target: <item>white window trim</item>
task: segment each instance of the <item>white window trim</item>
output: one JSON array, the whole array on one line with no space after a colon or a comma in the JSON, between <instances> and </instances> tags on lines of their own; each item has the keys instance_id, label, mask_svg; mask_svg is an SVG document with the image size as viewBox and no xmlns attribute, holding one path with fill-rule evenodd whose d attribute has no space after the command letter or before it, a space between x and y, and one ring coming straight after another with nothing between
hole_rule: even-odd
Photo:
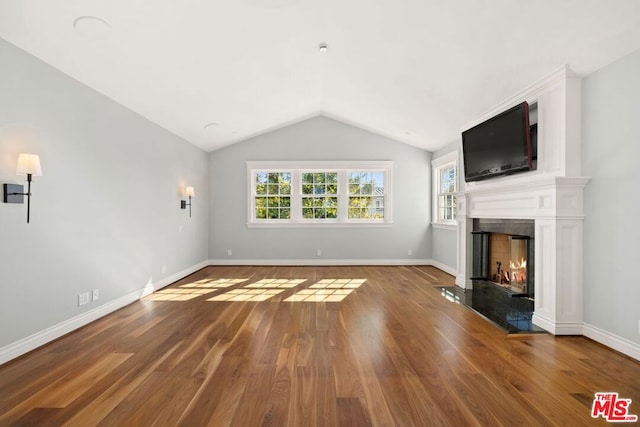
<instances>
[{"instance_id":1,"label":"white window trim","mask_svg":"<svg viewBox=\"0 0 640 427\"><path fill-rule=\"evenodd\" d=\"M301 228L308 227L313 228L368 227L373 228L392 227L392 181L393 161L247 161L247 227L277 228ZM277 220L273 219L263 220L255 218L255 199L253 193L253 186L256 172L288 172L292 173L291 198L291 219ZM371 219L348 219L348 175L349 171L375 171L384 173L385 186L384 205L384 219L379 220ZM301 172L338 172L338 219L308 219L302 218Z\"/></svg>"},{"instance_id":2,"label":"white window trim","mask_svg":"<svg viewBox=\"0 0 640 427\"><path fill-rule=\"evenodd\" d=\"M438 193L440 185L440 177L437 171L442 168L451 164L456 165L456 187L459 192L460 177L459 156L458 150L453 151L431 161L432 169L432 227L435 228L453 230L457 229L458 225L457 220L451 220L443 221L439 220L438 209Z\"/></svg>"}]
</instances>

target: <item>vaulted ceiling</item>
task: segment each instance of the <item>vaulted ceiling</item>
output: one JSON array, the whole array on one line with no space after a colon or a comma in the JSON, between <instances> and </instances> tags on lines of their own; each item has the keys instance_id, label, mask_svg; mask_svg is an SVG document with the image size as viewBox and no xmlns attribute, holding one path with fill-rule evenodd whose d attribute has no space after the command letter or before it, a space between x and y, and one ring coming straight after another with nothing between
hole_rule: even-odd
<instances>
[{"instance_id":1,"label":"vaulted ceiling","mask_svg":"<svg viewBox=\"0 0 640 427\"><path fill-rule=\"evenodd\" d=\"M0 0L0 36L76 79L205 150L211 150L320 114L429 150L435 150L458 139L464 125L505 98L566 64L581 76L589 74L640 47L640 0L249 0L19 0ZM328 44L327 52L319 52L320 43Z\"/></svg>"}]
</instances>

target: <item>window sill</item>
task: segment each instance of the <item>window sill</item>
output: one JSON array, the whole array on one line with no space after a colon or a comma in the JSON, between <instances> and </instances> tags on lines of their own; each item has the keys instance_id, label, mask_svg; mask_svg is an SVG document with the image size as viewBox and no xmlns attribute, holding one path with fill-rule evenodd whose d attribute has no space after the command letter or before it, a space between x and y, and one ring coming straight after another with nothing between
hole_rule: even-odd
<instances>
[{"instance_id":1,"label":"window sill","mask_svg":"<svg viewBox=\"0 0 640 427\"><path fill-rule=\"evenodd\" d=\"M251 222L246 224L248 228L392 228L392 222L335 222L325 223L303 222L265 222L263 223Z\"/></svg>"},{"instance_id":2,"label":"window sill","mask_svg":"<svg viewBox=\"0 0 640 427\"><path fill-rule=\"evenodd\" d=\"M435 229L455 230L459 229L458 228L457 224L445 223L432 222L431 226Z\"/></svg>"}]
</instances>

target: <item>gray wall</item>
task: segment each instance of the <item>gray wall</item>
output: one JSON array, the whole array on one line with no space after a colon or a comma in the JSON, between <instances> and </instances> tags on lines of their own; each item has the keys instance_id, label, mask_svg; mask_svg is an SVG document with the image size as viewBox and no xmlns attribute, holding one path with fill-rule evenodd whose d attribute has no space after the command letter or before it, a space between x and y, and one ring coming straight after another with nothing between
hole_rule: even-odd
<instances>
[{"instance_id":1,"label":"gray wall","mask_svg":"<svg viewBox=\"0 0 640 427\"><path fill-rule=\"evenodd\" d=\"M457 230L453 229L433 228L432 235L432 259L449 267L451 271L457 271ZM441 157L455 150L461 151L461 139L451 143L433 153L433 160ZM460 162L458 165L458 185L464 185L464 178L461 176L462 172L462 166Z\"/></svg>"},{"instance_id":2,"label":"gray wall","mask_svg":"<svg viewBox=\"0 0 640 427\"><path fill-rule=\"evenodd\" d=\"M0 348L130 293L208 259L208 154L0 39L0 183L23 183L26 177L14 175L19 152L32 152L40 155L44 176L34 178L31 223L26 225L26 205L0 204ZM194 185L196 191L193 218L189 219L187 211L179 210L180 185ZM78 308L78 293L99 289L100 299Z\"/></svg>"},{"instance_id":3,"label":"gray wall","mask_svg":"<svg viewBox=\"0 0 640 427\"><path fill-rule=\"evenodd\" d=\"M431 258L430 211L430 153L322 116L313 118L210 153L211 196L210 258L230 262L237 260L280 260L319 259L316 255L317 248L323 250L321 259L422 260ZM247 197L246 164L247 160L394 160L393 181L393 224L391 228L248 228L246 215ZM233 257L227 257L227 249L232 249ZM408 256L408 249L412 249L414 256Z\"/></svg>"},{"instance_id":4,"label":"gray wall","mask_svg":"<svg viewBox=\"0 0 640 427\"><path fill-rule=\"evenodd\" d=\"M449 272L453 272L457 271L457 230L444 229L440 228L433 228L432 235L432 259L437 262L449 267Z\"/></svg>"},{"instance_id":5,"label":"gray wall","mask_svg":"<svg viewBox=\"0 0 640 427\"><path fill-rule=\"evenodd\" d=\"M638 105L640 94L640 50L590 75L583 80L582 109L582 170L584 175L592 178L585 190L584 259L584 296L585 322L636 343L640 343L639 327L640 313L640 287L637 270L640 259L638 245L640 234L637 217L640 210L640 176L638 162L640 158L640 109Z\"/></svg>"}]
</instances>

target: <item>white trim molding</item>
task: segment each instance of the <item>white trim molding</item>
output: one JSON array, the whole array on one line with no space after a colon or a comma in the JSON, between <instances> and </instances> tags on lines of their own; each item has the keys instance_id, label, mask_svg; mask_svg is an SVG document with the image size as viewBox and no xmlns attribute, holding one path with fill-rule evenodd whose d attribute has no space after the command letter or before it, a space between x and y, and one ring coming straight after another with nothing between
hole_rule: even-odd
<instances>
[{"instance_id":1,"label":"white trim molding","mask_svg":"<svg viewBox=\"0 0 640 427\"><path fill-rule=\"evenodd\" d=\"M470 237L473 226L473 219L479 218L513 219L533 219L535 228L535 309L532 321L536 325L555 335L582 335L583 308L582 281L583 268L582 259L583 223L583 189L590 179L583 177L551 177L543 179L520 181L501 186L490 185L486 188L478 188L458 194L458 252L459 268L456 284L467 289L471 287L471 246Z\"/></svg>"},{"instance_id":2,"label":"white trim molding","mask_svg":"<svg viewBox=\"0 0 640 427\"><path fill-rule=\"evenodd\" d=\"M583 207L583 191L590 178L581 176L580 133L581 81L565 66L551 75L515 95L467 125L468 128L520 102L538 103L538 154L536 170L482 181L466 183L457 196L458 218L458 273L455 284L466 289L471 288L471 233L474 219L490 218L501 219L534 219L535 233L535 307L532 321L536 325L555 335L581 335L583 330L583 255L582 250L584 214Z\"/></svg>"},{"instance_id":3,"label":"white trim molding","mask_svg":"<svg viewBox=\"0 0 640 427\"><path fill-rule=\"evenodd\" d=\"M382 266L386 265L393 266L402 266L419 265L434 266L438 267L434 264L436 261L429 259L416 259L408 258L406 259L210 259L209 264L213 266L248 266L252 265L261 266L352 266L365 266L369 265Z\"/></svg>"},{"instance_id":4,"label":"white trim molding","mask_svg":"<svg viewBox=\"0 0 640 427\"><path fill-rule=\"evenodd\" d=\"M75 330L134 302L142 297L142 290L138 290L130 293L72 318L64 321L4 347L0 349L0 365L29 352Z\"/></svg>"},{"instance_id":5,"label":"white trim molding","mask_svg":"<svg viewBox=\"0 0 640 427\"><path fill-rule=\"evenodd\" d=\"M432 171L432 225L434 228L451 229L457 229L457 221L454 219L449 221L447 220L442 220L439 218L440 174L440 169L446 166L453 165L455 169L456 179L456 192L460 185L460 181L459 152L457 149L441 156L431 161Z\"/></svg>"},{"instance_id":6,"label":"white trim molding","mask_svg":"<svg viewBox=\"0 0 640 427\"><path fill-rule=\"evenodd\" d=\"M432 260L427 260L428 262L429 263L424 265L429 265L439 269L448 274L455 277L457 274L457 269L455 268L442 263L436 260L430 259Z\"/></svg>"},{"instance_id":7,"label":"white trim molding","mask_svg":"<svg viewBox=\"0 0 640 427\"><path fill-rule=\"evenodd\" d=\"M445 224L434 222L431 223L432 228L437 229L439 229L453 231L457 230L458 225L457 224Z\"/></svg>"},{"instance_id":8,"label":"white trim molding","mask_svg":"<svg viewBox=\"0 0 640 427\"><path fill-rule=\"evenodd\" d=\"M613 334L590 324L584 322L583 329L583 334L584 336L633 358L640 361L640 344L631 341Z\"/></svg>"},{"instance_id":9,"label":"white trim molding","mask_svg":"<svg viewBox=\"0 0 640 427\"><path fill-rule=\"evenodd\" d=\"M143 288L129 293L76 316L59 323L6 346L0 349L0 365L25 354L88 324L98 319L114 312L130 304L151 293L187 276L209 265L208 261L204 261L179 272L164 278L154 283L150 281Z\"/></svg>"},{"instance_id":10,"label":"white trim molding","mask_svg":"<svg viewBox=\"0 0 640 427\"><path fill-rule=\"evenodd\" d=\"M197 271L210 265L208 259L199 263L166 277L155 282L150 282L144 287L140 298L150 294L171 284Z\"/></svg>"}]
</instances>

